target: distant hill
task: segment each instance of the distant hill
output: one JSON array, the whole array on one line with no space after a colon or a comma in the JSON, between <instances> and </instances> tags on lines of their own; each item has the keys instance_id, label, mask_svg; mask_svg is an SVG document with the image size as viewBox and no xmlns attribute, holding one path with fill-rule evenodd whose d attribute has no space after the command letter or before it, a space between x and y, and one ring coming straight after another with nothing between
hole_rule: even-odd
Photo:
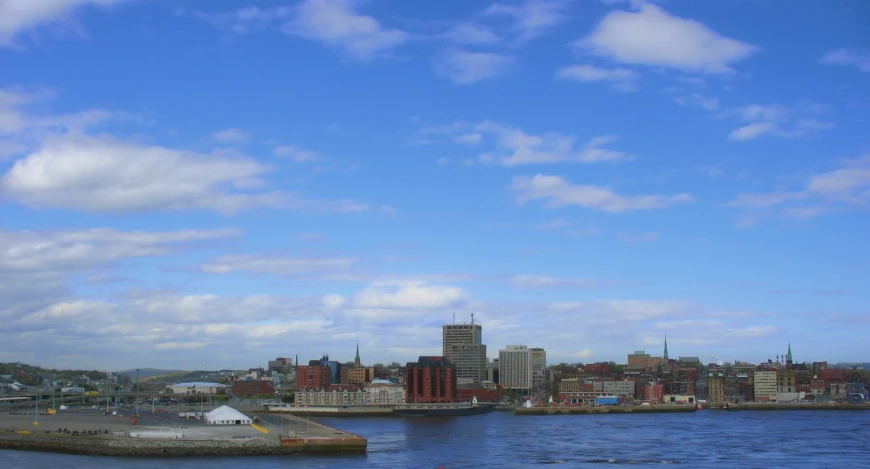
<instances>
[{"instance_id":1,"label":"distant hill","mask_svg":"<svg viewBox=\"0 0 870 469\"><path fill-rule=\"evenodd\" d=\"M180 374L187 373L187 371L179 370L168 370L149 368L140 368L138 372L139 379L142 380L149 378L172 374ZM114 372L115 374L128 376L133 380L135 380L137 375L137 369L132 369L130 370L126 370Z\"/></svg>"}]
</instances>

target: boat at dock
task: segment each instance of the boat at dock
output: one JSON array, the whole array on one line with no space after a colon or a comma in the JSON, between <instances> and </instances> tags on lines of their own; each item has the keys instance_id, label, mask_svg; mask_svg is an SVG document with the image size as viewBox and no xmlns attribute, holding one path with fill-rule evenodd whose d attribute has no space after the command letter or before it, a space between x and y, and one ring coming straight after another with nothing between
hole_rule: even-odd
<instances>
[{"instance_id":1,"label":"boat at dock","mask_svg":"<svg viewBox=\"0 0 870 469\"><path fill-rule=\"evenodd\" d=\"M488 413L494 410L495 405L487 403L483 404L477 402L476 398L470 402L431 404L398 404L394 409L394 414L405 417L437 417L460 416L476 415Z\"/></svg>"}]
</instances>

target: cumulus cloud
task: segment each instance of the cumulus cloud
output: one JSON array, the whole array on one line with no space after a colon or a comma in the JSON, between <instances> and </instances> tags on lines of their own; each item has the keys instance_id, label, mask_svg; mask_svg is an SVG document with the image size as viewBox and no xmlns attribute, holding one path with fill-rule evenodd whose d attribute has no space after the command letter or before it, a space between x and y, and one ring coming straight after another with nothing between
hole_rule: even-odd
<instances>
[{"instance_id":1,"label":"cumulus cloud","mask_svg":"<svg viewBox=\"0 0 870 469\"><path fill-rule=\"evenodd\" d=\"M563 68L559 70L556 76L557 79L578 81L585 82L605 82L610 84L611 88L620 91L635 91L638 87L639 75L635 72L629 69L623 68L614 68L610 69L598 67L590 65L576 65Z\"/></svg>"},{"instance_id":2,"label":"cumulus cloud","mask_svg":"<svg viewBox=\"0 0 870 469\"><path fill-rule=\"evenodd\" d=\"M691 195L684 193L669 196L663 195L621 195L605 187L589 185L575 185L561 177L538 174L532 177L524 176L515 177L510 188L517 193L517 201L522 204L536 200L546 201L545 206L553 208L569 205L575 205L595 210L618 213L635 210L644 210L665 208L674 205L683 204L693 201Z\"/></svg>"},{"instance_id":3,"label":"cumulus cloud","mask_svg":"<svg viewBox=\"0 0 870 469\"><path fill-rule=\"evenodd\" d=\"M512 29L516 37L516 41L521 43L534 39L564 21L566 17L563 11L567 5L563 1L543 0L527 0L519 4L496 3L487 8L483 14L493 16L507 16L513 20Z\"/></svg>"},{"instance_id":4,"label":"cumulus cloud","mask_svg":"<svg viewBox=\"0 0 870 469\"><path fill-rule=\"evenodd\" d=\"M39 150L17 161L0 180L0 191L31 208L53 207L103 213L139 212L160 210L205 209L228 213L256 207L279 207L284 197L278 192L253 192L236 189L232 185L259 178L269 171L267 167L251 159L224 153L204 154L101 137L66 135L49 138Z\"/></svg>"},{"instance_id":5,"label":"cumulus cloud","mask_svg":"<svg viewBox=\"0 0 870 469\"><path fill-rule=\"evenodd\" d=\"M296 8L294 17L281 28L284 32L322 43L330 47L339 49L352 58L365 61L370 60L404 43L410 37L403 30L384 28L376 18L356 12L358 3L348 0L305 0Z\"/></svg>"},{"instance_id":6,"label":"cumulus cloud","mask_svg":"<svg viewBox=\"0 0 870 469\"><path fill-rule=\"evenodd\" d=\"M741 209L754 220L762 212L779 213L789 218L806 219L813 218L834 211L865 210L870 204L870 154L861 158L842 160L839 168L813 175L803 181L802 186L789 190L764 193L748 193L740 194L727 205Z\"/></svg>"},{"instance_id":7,"label":"cumulus cloud","mask_svg":"<svg viewBox=\"0 0 870 469\"><path fill-rule=\"evenodd\" d=\"M0 272L53 272L72 269L88 269L104 266L116 261L133 258L165 255L176 252L185 247L222 239L240 236L241 232L237 229L165 231L121 231L109 228L93 228L84 230L37 231L8 231L0 230Z\"/></svg>"},{"instance_id":8,"label":"cumulus cloud","mask_svg":"<svg viewBox=\"0 0 870 469\"><path fill-rule=\"evenodd\" d=\"M592 55L613 60L620 63L656 67L669 67L685 71L715 74L732 73L731 64L748 58L759 49L755 46L723 36L700 22L672 15L657 5L643 3L634 11L612 11L603 18L589 35L575 43L577 47Z\"/></svg>"},{"instance_id":9,"label":"cumulus cloud","mask_svg":"<svg viewBox=\"0 0 870 469\"><path fill-rule=\"evenodd\" d=\"M775 104L764 105L754 104L727 111L722 116L736 116L747 123L743 126L733 130L729 135L729 140L742 142L755 139L765 135L770 135L782 138L796 138L815 135L834 126L832 122L822 121L810 116L822 113L821 106L813 103L801 103L792 107Z\"/></svg>"},{"instance_id":10,"label":"cumulus cloud","mask_svg":"<svg viewBox=\"0 0 870 469\"><path fill-rule=\"evenodd\" d=\"M828 51L820 60L821 64L832 65L839 65L854 66L863 72L870 72L870 52L863 52L851 51L844 48Z\"/></svg>"},{"instance_id":11,"label":"cumulus cloud","mask_svg":"<svg viewBox=\"0 0 870 469\"><path fill-rule=\"evenodd\" d=\"M467 85L494 78L508 71L513 62L513 58L503 54L484 52L473 52L457 49L453 49L442 52L433 62L436 73L448 78L458 85Z\"/></svg>"},{"instance_id":12,"label":"cumulus cloud","mask_svg":"<svg viewBox=\"0 0 870 469\"><path fill-rule=\"evenodd\" d=\"M500 42L501 38L491 30L483 26L473 23L461 23L452 28L444 34L445 39L457 44L472 44L476 45L485 44L494 44Z\"/></svg>"},{"instance_id":13,"label":"cumulus cloud","mask_svg":"<svg viewBox=\"0 0 870 469\"><path fill-rule=\"evenodd\" d=\"M41 26L66 22L76 10L86 6L107 7L124 2L128 0L5 0L0 3L0 47L16 47L14 40L25 32L30 31Z\"/></svg>"},{"instance_id":14,"label":"cumulus cloud","mask_svg":"<svg viewBox=\"0 0 870 469\"><path fill-rule=\"evenodd\" d=\"M229 128L224 130L213 133L212 137L216 142L226 144L240 144L247 143L250 137L250 132L245 131L237 128Z\"/></svg>"},{"instance_id":15,"label":"cumulus cloud","mask_svg":"<svg viewBox=\"0 0 870 469\"><path fill-rule=\"evenodd\" d=\"M423 282L410 282L381 282L370 285L354 296L353 305L358 308L375 309L420 309L443 308L459 303L467 299L468 295L462 288L450 286L428 285Z\"/></svg>"},{"instance_id":16,"label":"cumulus cloud","mask_svg":"<svg viewBox=\"0 0 870 469\"><path fill-rule=\"evenodd\" d=\"M205 273L224 274L235 272L245 272L253 274L265 274L283 276L294 276L304 273L334 271L339 271L349 268L354 264L355 260L350 258L296 258L271 255L225 255L203 264L201 268Z\"/></svg>"}]
</instances>

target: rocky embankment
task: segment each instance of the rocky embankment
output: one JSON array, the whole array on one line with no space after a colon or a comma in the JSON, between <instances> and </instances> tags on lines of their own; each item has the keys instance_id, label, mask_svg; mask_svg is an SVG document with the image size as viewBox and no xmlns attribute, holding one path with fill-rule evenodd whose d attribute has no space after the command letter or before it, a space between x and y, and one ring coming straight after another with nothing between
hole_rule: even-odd
<instances>
[{"instance_id":1,"label":"rocky embankment","mask_svg":"<svg viewBox=\"0 0 870 469\"><path fill-rule=\"evenodd\" d=\"M7 449L64 453L97 456L143 457L215 456L245 456L291 454L299 452L299 448L281 446L279 442L274 440L250 440L242 441L220 440L167 440L77 436L55 436L32 434L28 435L14 434L0 434L0 449Z\"/></svg>"}]
</instances>

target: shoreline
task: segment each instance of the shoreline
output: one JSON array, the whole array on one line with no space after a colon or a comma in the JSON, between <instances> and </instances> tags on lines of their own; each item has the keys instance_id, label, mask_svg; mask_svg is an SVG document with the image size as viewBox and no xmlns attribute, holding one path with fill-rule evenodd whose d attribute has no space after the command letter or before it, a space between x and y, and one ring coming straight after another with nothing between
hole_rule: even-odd
<instances>
[{"instance_id":1,"label":"shoreline","mask_svg":"<svg viewBox=\"0 0 870 469\"><path fill-rule=\"evenodd\" d=\"M34 435L0 434L0 449L57 453L94 456L149 458L170 457L256 456L307 454L362 454L366 452L367 440L362 438L349 440L324 440L314 439L302 440L282 439L280 442L276 440L257 440L238 442L223 440L159 440L155 439L74 437L65 438Z\"/></svg>"}]
</instances>

